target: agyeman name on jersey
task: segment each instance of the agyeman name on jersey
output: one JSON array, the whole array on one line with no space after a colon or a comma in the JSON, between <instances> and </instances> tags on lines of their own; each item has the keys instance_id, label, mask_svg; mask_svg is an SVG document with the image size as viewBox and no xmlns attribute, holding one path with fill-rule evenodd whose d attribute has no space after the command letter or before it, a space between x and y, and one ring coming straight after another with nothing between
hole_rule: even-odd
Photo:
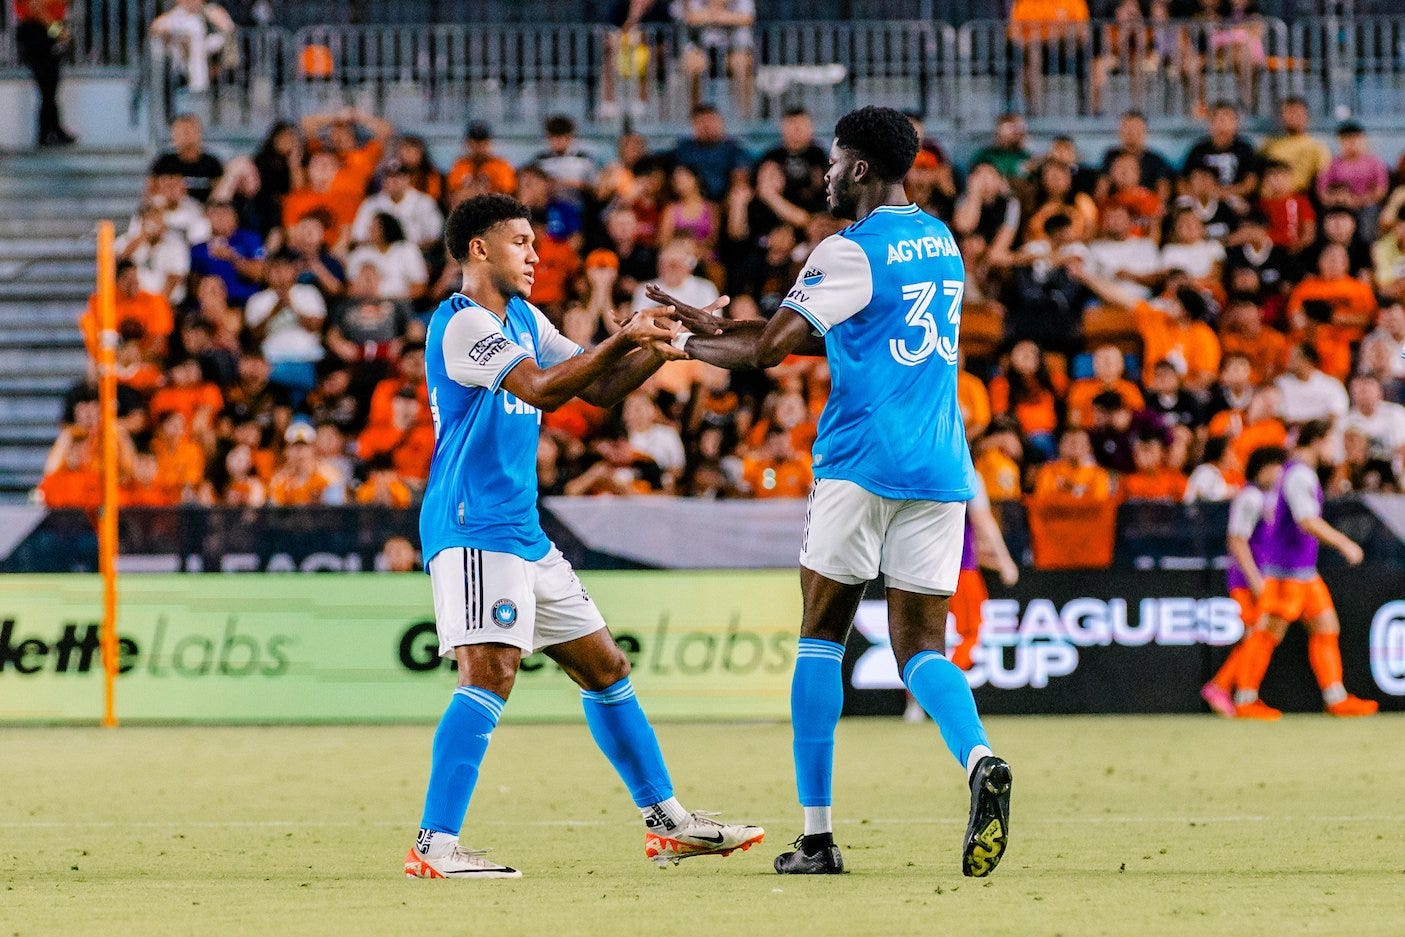
<instances>
[{"instance_id":1,"label":"agyeman name on jersey","mask_svg":"<svg viewBox=\"0 0 1405 937\"><path fill-rule=\"evenodd\" d=\"M913 260L937 257L959 257L960 253L954 239L948 236L928 236L917 239L905 239L889 244L887 252L887 264L908 262Z\"/></svg>"}]
</instances>

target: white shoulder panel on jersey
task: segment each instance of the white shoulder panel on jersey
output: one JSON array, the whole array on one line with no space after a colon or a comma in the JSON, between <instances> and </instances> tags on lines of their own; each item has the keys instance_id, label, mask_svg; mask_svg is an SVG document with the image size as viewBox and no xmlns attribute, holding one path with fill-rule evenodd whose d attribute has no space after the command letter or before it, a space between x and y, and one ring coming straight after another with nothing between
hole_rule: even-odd
<instances>
[{"instance_id":1,"label":"white shoulder panel on jersey","mask_svg":"<svg viewBox=\"0 0 1405 937\"><path fill-rule=\"evenodd\" d=\"M501 323L494 314L478 306L468 306L455 313L445 327L443 335L443 350L446 372L451 379L462 385L472 387L484 387L496 393L509 369L530 356L527 351L504 335Z\"/></svg>"},{"instance_id":2,"label":"white shoulder panel on jersey","mask_svg":"<svg viewBox=\"0 0 1405 937\"><path fill-rule=\"evenodd\" d=\"M1251 536L1262 518L1265 497L1262 490L1252 485L1248 485L1235 496L1230 505L1227 531L1228 535L1246 539Z\"/></svg>"},{"instance_id":3,"label":"white shoulder panel on jersey","mask_svg":"<svg viewBox=\"0 0 1405 937\"><path fill-rule=\"evenodd\" d=\"M1321 515L1321 506L1319 502L1320 483L1313 469L1303 463L1296 463L1288 467L1281 481L1282 496L1287 502L1294 520L1298 522Z\"/></svg>"},{"instance_id":4,"label":"white shoulder panel on jersey","mask_svg":"<svg viewBox=\"0 0 1405 937\"><path fill-rule=\"evenodd\" d=\"M540 367L545 368L552 367L582 353L583 349L573 341L563 335L540 309L529 303L528 305L535 317L538 331L537 354Z\"/></svg>"},{"instance_id":5,"label":"white shoulder panel on jersey","mask_svg":"<svg viewBox=\"0 0 1405 937\"><path fill-rule=\"evenodd\" d=\"M809 321L821 335L864 309L872 299L873 279L867 255L857 243L836 233L822 241L810 255L794 285L781 305L797 312Z\"/></svg>"}]
</instances>

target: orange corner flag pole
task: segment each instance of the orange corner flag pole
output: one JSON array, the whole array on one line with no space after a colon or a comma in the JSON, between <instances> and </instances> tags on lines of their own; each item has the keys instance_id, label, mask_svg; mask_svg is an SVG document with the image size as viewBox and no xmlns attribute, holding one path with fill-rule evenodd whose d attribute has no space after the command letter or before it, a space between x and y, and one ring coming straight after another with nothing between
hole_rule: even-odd
<instances>
[{"instance_id":1,"label":"orange corner flag pole","mask_svg":"<svg viewBox=\"0 0 1405 937\"><path fill-rule=\"evenodd\" d=\"M104 713L102 723L105 727L116 727L115 685L119 664L119 643L117 629L118 456L115 355L117 342L116 319L116 286L113 222L104 220L98 224L97 279L99 341L98 348L99 391L101 412L101 455L102 501L99 529L99 562L103 585L103 614L101 634L101 647L104 675Z\"/></svg>"}]
</instances>

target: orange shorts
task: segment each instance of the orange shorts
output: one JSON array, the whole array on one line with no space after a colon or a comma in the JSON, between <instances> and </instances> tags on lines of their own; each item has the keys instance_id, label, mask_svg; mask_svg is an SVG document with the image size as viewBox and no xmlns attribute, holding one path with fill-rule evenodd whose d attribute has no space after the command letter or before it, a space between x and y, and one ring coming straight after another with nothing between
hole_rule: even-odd
<instances>
[{"instance_id":1,"label":"orange shorts","mask_svg":"<svg viewBox=\"0 0 1405 937\"><path fill-rule=\"evenodd\" d=\"M1319 575L1310 580L1295 580L1270 578L1266 580L1260 611L1290 623L1303 619L1311 619L1335 607L1326 586Z\"/></svg>"},{"instance_id":2,"label":"orange shorts","mask_svg":"<svg viewBox=\"0 0 1405 937\"><path fill-rule=\"evenodd\" d=\"M959 573L955 591L950 601L949 608L955 618L957 631L961 636L973 638L979 634L982 605L989 596L985 581L979 570L962 569Z\"/></svg>"},{"instance_id":3,"label":"orange shorts","mask_svg":"<svg viewBox=\"0 0 1405 937\"><path fill-rule=\"evenodd\" d=\"M1246 631L1253 629L1258 622L1258 609L1252 591L1246 587L1241 587L1230 590L1229 596L1239 607L1243 623Z\"/></svg>"}]
</instances>

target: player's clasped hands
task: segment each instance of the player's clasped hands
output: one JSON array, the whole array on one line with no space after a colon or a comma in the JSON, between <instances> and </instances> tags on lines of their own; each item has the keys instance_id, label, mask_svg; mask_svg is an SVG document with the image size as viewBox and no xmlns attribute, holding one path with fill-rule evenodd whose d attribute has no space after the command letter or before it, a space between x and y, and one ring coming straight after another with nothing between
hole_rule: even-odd
<instances>
[{"instance_id":1,"label":"player's clasped hands","mask_svg":"<svg viewBox=\"0 0 1405 937\"><path fill-rule=\"evenodd\" d=\"M717 314L730 303L730 296L721 296L706 306L701 308L681 302L666 292L656 284L647 284L645 290L647 297L663 306L671 308L670 317L676 319L686 329L694 334L707 335L721 334L725 329L725 321Z\"/></svg>"},{"instance_id":2,"label":"player's clasped hands","mask_svg":"<svg viewBox=\"0 0 1405 937\"><path fill-rule=\"evenodd\" d=\"M688 354L670 344L680 331L680 327L673 317L674 310L670 307L665 309L650 309L638 311L622 324L621 332L628 341L666 360L686 359Z\"/></svg>"}]
</instances>

